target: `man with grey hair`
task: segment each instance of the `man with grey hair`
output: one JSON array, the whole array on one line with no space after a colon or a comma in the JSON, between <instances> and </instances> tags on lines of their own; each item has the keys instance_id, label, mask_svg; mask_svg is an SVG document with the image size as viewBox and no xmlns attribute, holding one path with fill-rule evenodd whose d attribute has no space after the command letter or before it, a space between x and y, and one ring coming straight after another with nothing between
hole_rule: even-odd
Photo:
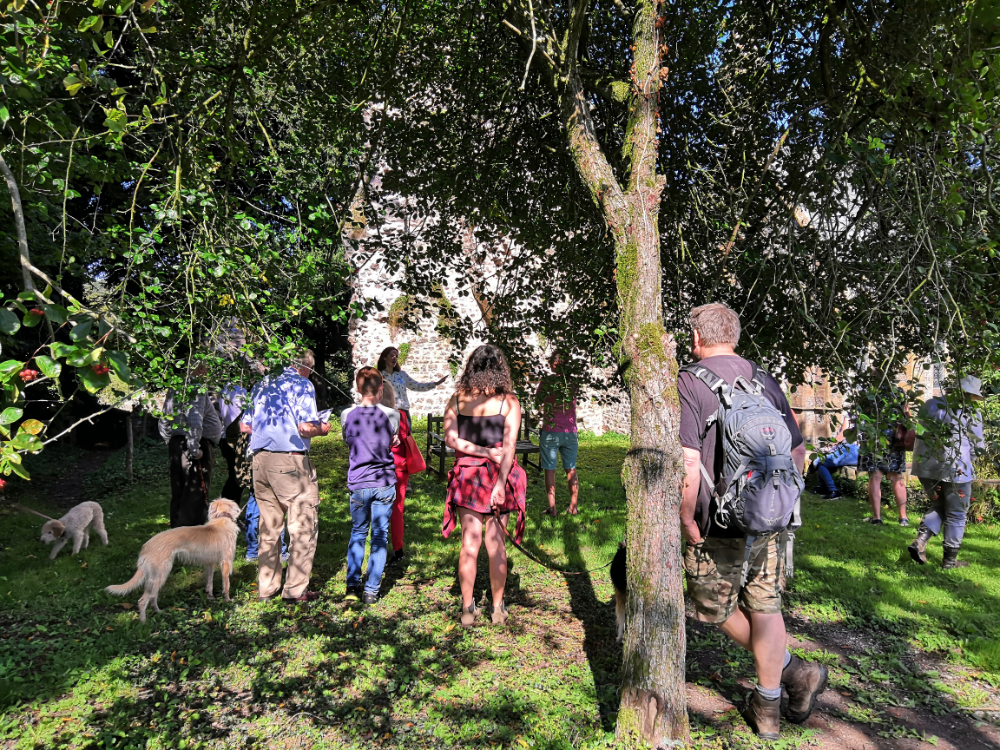
<instances>
[{"instance_id":1,"label":"man with grey hair","mask_svg":"<svg viewBox=\"0 0 1000 750\"><path fill-rule=\"evenodd\" d=\"M925 429L914 445L912 474L919 478L930 501L931 509L921 520L917 537L907 549L913 560L922 565L927 563L926 546L931 537L943 532L943 569L966 567L968 563L957 559L963 538L975 475L974 455L985 448L982 414L970 415L965 403L983 400L980 379L972 376L962 377L958 392L932 398L921 409L918 419Z\"/></svg>"},{"instance_id":2,"label":"man with grey hair","mask_svg":"<svg viewBox=\"0 0 1000 750\"><path fill-rule=\"evenodd\" d=\"M758 683L742 714L759 737L774 740L779 736L782 684L790 695L786 717L795 724L807 720L827 682L827 668L792 656L786 649L786 634L781 607L780 581L783 577L784 549L778 532L758 536L747 553L747 538L732 524L724 528L717 524L715 490L723 475L722 439L716 418L720 404L718 396L704 381L686 369L677 377L681 409L680 436L684 456L685 476L680 514L682 531L687 543L684 558L688 595L693 603L697 620L718 625L723 632L755 656ZM763 374L764 395L781 414L791 436L792 459L800 472L806 454L803 438L778 381L735 353L741 331L738 315L726 305L715 303L693 309L690 316L693 337L692 352L700 367L731 385L740 377L749 382Z\"/></svg>"},{"instance_id":3,"label":"man with grey hair","mask_svg":"<svg viewBox=\"0 0 1000 750\"><path fill-rule=\"evenodd\" d=\"M303 349L279 375L268 375L253 388L241 421L241 431L251 435L250 451L253 455L253 474L254 494L260 510L259 572L258 593L261 600L269 600L281 594L283 601L290 603L308 602L318 598L318 593L307 590L318 537L318 507L319 501L317 472L308 455L311 438L329 434L330 424L321 420L317 411L314 387L308 379L315 361L313 352ZM279 541L286 518L291 551L283 589Z\"/></svg>"}]
</instances>

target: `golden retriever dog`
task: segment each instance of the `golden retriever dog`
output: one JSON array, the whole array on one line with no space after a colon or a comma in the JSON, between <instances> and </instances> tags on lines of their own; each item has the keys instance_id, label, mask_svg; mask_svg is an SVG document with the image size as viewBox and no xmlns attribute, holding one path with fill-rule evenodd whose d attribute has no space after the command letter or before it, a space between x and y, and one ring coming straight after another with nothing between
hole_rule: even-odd
<instances>
[{"instance_id":1,"label":"golden retriever dog","mask_svg":"<svg viewBox=\"0 0 1000 750\"><path fill-rule=\"evenodd\" d=\"M77 555L80 550L88 547L90 531L92 528L104 545L108 546L108 539L104 524L102 507L97 502L83 502L70 509L64 516L57 520L53 519L46 521L42 528L40 541L45 544L56 542L50 554L50 559L54 560L62 548L69 540L73 541L72 555Z\"/></svg>"},{"instance_id":2,"label":"golden retriever dog","mask_svg":"<svg viewBox=\"0 0 1000 750\"><path fill-rule=\"evenodd\" d=\"M213 579L216 566L220 566L224 601L229 601L229 579L235 555L238 528L236 522L240 509L236 503L227 499L219 499L211 503L208 514L209 520L204 525L180 527L159 533L143 545L138 560L136 574L125 584L108 586L105 590L112 595L122 596L144 585L145 589L138 603L139 620L146 622L146 610L149 605L159 613L157 598L170 573L175 561L185 565L204 566L206 581L206 592L209 599L213 598Z\"/></svg>"}]
</instances>

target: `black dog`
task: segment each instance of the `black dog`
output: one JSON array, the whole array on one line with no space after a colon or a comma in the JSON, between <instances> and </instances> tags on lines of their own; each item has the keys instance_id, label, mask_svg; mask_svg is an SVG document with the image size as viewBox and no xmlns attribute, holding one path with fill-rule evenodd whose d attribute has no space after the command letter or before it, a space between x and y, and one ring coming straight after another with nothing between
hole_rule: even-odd
<instances>
[{"instance_id":1,"label":"black dog","mask_svg":"<svg viewBox=\"0 0 1000 750\"><path fill-rule=\"evenodd\" d=\"M610 567L610 576L615 592L617 631L617 638L619 642L623 639L625 623L627 592L627 571L625 542L622 540Z\"/></svg>"}]
</instances>

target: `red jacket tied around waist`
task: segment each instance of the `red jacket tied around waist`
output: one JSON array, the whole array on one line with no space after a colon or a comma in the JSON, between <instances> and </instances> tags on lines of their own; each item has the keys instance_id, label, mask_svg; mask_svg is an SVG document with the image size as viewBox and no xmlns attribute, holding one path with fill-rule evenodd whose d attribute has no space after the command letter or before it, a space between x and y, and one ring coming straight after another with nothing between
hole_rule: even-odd
<instances>
[{"instance_id":1,"label":"red jacket tied around waist","mask_svg":"<svg viewBox=\"0 0 1000 750\"><path fill-rule=\"evenodd\" d=\"M442 531L444 538L448 537L457 524L459 507L488 515L493 513L490 503L490 498L499 475L499 465L486 458L465 455L459 453L454 467L450 470ZM518 545L522 542L525 524L526 510L525 503L527 479L524 471L515 459L507 478L503 502L497 509L498 514L516 512L517 516L515 527L514 538Z\"/></svg>"}]
</instances>

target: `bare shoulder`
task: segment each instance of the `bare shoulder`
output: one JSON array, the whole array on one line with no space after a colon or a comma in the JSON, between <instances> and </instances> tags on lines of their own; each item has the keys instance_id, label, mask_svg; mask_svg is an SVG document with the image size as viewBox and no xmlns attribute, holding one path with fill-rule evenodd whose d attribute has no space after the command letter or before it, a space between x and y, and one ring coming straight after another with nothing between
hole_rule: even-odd
<instances>
[{"instance_id":1,"label":"bare shoulder","mask_svg":"<svg viewBox=\"0 0 1000 750\"><path fill-rule=\"evenodd\" d=\"M445 411L455 411L457 414L457 392L451 395L445 407Z\"/></svg>"}]
</instances>

